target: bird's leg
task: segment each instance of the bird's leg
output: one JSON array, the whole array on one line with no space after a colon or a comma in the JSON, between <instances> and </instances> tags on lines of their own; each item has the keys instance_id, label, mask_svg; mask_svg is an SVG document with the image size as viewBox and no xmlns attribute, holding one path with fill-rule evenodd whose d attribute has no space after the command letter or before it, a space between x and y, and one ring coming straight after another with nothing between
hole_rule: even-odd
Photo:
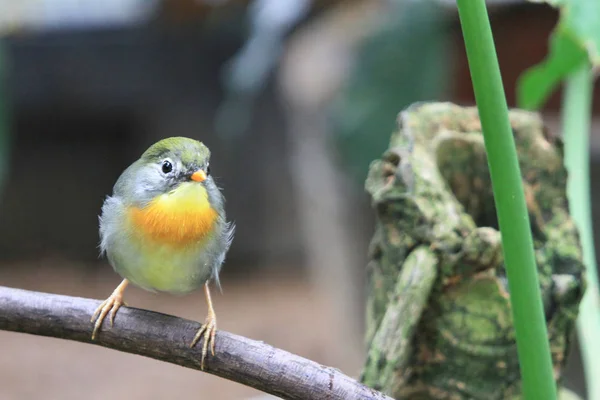
<instances>
[{"instance_id":1,"label":"bird's leg","mask_svg":"<svg viewBox=\"0 0 600 400\"><path fill-rule=\"evenodd\" d=\"M123 294L125 289L129 283L127 279L124 279L121 283L105 301L101 303L92 316L91 321L92 322L96 319L92 336L93 341L96 337L97 333L101 326L105 318L109 312L111 313L110 318L111 328L113 325L115 316L118 310L122 305L126 305L123 300Z\"/></svg>"},{"instance_id":2,"label":"bird's leg","mask_svg":"<svg viewBox=\"0 0 600 400\"><path fill-rule=\"evenodd\" d=\"M215 337L217 326L216 315L212 303L208 282L206 282L204 286L205 297L208 305L208 314L204 323L195 336L190 347L194 346L203 335L204 341L202 349L201 369L204 370L204 364L205 358L208 352L208 346L210 345L213 357L215 353Z\"/></svg>"}]
</instances>

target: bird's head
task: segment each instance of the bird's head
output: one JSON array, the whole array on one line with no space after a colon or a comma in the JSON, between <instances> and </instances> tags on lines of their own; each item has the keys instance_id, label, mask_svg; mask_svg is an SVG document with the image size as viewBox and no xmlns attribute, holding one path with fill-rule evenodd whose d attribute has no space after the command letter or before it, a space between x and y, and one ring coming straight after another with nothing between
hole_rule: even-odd
<instances>
[{"instance_id":1,"label":"bird's head","mask_svg":"<svg viewBox=\"0 0 600 400\"><path fill-rule=\"evenodd\" d=\"M202 143L193 139L182 137L174 137L161 140L149 147L135 163L130 167L130 171L124 175L123 185L127 189L123 191L132 203L140 205L146 204L159 196L184 192L188 193L199 192L193 188L201 189L196 185L202 186L206 191L210 202L215 206L220 206L220 193L210 173L210 150Z\"/></svg>"}]
</instances>

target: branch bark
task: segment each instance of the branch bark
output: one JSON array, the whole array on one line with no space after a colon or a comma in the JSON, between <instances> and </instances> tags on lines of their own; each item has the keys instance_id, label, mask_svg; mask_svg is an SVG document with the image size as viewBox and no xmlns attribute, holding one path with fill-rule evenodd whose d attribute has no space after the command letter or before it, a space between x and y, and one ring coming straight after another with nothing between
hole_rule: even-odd
<instances>
[{"instance_id":1,"label":"branch bark","mask_svg":"<svg viewBox=\"0 0 600 400\"><path fill-rule=\"evenodd\" d=\"M124 352L140 355L194 369L200 369L201 343L191 349L189 345L200 325L196 322L164 314L123 306L119 311L113 328L108 328L108 321L95 342L91 341L92 325L90 321L91 315L100 302L96 300L43 293L5 287L0 287L0 329L5 330L58 338L99 345ZM216 356L209 355L207 359L206 372L249 386L284 399L375 400L393 400L388 397L360 383L336 370L257 341L219 330L216 336Z\"/></svg>"}]
</instances>

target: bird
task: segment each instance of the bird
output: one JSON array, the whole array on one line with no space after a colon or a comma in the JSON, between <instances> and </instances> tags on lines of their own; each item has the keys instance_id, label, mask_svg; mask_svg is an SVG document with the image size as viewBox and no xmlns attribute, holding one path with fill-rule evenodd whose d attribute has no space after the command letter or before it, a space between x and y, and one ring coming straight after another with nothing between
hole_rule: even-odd
<instances>
[{"instance_id":1,"label":"bird","mask_svg":"<svg viewBox=\"0 0 600 400\"><path fill-rule=\"evenodd\" d=\"M112 328L119 307L128 305L124 302L124 291L129 284L151 292L160 292L178 295L186 294L203 287L208 309L207 317L189 346L193 347L203 337L201 369L205 369L205 360L210 345L211 355L215 354L216 315L211 298L209 283L213 280L220 289L219 273L233 239L235 224L227 221L224 207L225 199L212 177L209 164L211 155L210 150L200 141L184 137L169 137L154 143L140 157L124 170L115 183L112 194L104 200L99 218L100 256L105 255L112 267L123 279L110 296L98 306L91 318L93 324L92 341L96 339L106 316L110 313L110 323Z\"/></svg>"}]
</instances>

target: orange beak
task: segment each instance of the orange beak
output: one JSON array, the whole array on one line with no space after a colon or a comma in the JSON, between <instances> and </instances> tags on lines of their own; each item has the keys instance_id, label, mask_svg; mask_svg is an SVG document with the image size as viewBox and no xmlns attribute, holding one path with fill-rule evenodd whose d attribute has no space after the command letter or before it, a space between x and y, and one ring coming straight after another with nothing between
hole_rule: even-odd
<instances>
[{"instance_id":1,"label":"orange beak","mask_svg":"<svg viewBox=\"0 0 600 400\"><path fill-rule=\"evenodd\" d=\"M202 170L197 170L191 175L191 179L194 181L198 182L202 182L206 180L207 177L205 172Z\"/></svg>"}]
</instances>

